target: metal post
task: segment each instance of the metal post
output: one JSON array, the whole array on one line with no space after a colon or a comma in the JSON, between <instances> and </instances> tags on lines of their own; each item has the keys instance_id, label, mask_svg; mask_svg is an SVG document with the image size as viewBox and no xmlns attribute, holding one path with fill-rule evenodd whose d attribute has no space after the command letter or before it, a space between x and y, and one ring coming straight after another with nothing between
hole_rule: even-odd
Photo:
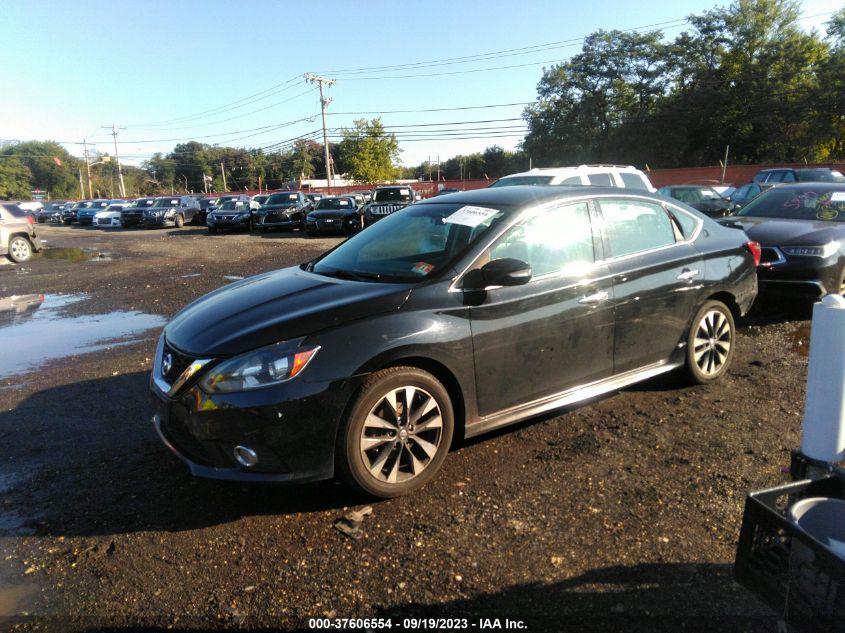
<instances>
[{"instance_id":1,"label":"metal post","mask_svg":"<svg viewBox=\"0 0 845 633\"><path fill-rule=\"evenodd\" d=\"M728 161L729 145L726 145L725 158L722 167L722 172L721 177L720 184L724 184L725 180L727 163Z\"/></svg>"},{"instance_id":2,"label":"metal post","mask_svg":"<svg viewBox=\"0 0 845 633\"><path fill-rule=\"evenodd\" d=\"M84 190L82 174L81 167L78 168L79 177L80 195L80 199L84 199Z\"/></svg>"},{"instance_id":3,"label":"metal post","mask_svg":"<svg viewBox=\"0 0 845 633\"><path fill-rule=\"evenodd\" d=\"M222 161L220 164L223 183L224 192L228 192L228 188L227 185L225 172L224 168L224 164Z\"/></svg>"}]
</instances>

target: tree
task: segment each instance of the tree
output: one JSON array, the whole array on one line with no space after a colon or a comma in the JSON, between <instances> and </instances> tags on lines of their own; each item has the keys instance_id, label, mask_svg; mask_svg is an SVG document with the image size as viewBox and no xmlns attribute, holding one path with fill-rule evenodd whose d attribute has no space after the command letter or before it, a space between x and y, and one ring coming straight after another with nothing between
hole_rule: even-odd
<instances>
[{"instance_id":1,"label":"tree","mask_svg":"<svg viewBox=\"0 0 845 633\"><path fill-rule=\"evenodd\" d=\"M32 175L28 167L19 159L13 156L0 156L0 199L29 199L31 194L31 185Z\"/></svg>"},{"instance_id":2,"label":"tree","mask_svg":"<svg viewBox=\"0 0 845 633\"><path fill-rule=\"evenodd\" d=\"M348 176L357 183L375 183L393 180L398 172L396 165L399 155L399 146L395 135L386 133L379 117L369 122L365 119L354 120L354 129L342 129L343 139L340 144L340 154L348 169Z\"/></svg>"}]
</instances>

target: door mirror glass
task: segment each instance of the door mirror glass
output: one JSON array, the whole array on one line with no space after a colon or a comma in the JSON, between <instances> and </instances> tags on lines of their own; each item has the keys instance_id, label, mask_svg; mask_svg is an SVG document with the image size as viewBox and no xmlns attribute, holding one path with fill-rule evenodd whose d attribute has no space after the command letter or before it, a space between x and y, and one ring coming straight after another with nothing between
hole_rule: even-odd
<instances>
[{"instance_id":1,"label":"door mirror glass","mask_svg":"<svg viewBox=\"0 0 845 633\"><path fill-rule=\"evenodd\" d=\"M514 286L523 285L529 282L532 276L531 266L524 261L512 258L501 258L489 262L482 267L468 272L463 279L462 286L464 290L480 290L493 286Z\"/></svg>"}]
</instances>

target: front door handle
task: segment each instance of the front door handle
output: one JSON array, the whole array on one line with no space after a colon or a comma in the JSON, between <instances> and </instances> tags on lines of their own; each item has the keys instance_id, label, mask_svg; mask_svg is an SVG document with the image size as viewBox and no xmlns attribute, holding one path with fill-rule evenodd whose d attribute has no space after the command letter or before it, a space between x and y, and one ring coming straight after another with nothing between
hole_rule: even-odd
<instances>
[{"instance_id":1,"label":"front door handle","mask_svg":"<svg viewBox=\"0 0 845 633\"><path fill-rule=\"evenodd\" d=\"M676 277L681 281L691 281L700 274L698 270L690 270L686 269Z\"/></svg>"},{"instance_id":2,"label":"front door handle","mask_svg":"<svg viewBox=\"0 0 845 633\"><path fill-rule=\"evenodd\" d=\"M585 296L579 299L578 303L584 305L596 305L602 302L607 300L609 296L608 292L604 291L601 291L590 295Z\"/></svg>"}]
</instances>

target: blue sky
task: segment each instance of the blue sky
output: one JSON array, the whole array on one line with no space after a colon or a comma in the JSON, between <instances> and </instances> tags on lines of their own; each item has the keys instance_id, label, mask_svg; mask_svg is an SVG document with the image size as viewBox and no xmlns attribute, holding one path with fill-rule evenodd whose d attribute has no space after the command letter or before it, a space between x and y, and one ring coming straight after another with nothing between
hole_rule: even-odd
<instances>
[{"instance_id":1,"label":"blue sky","mask_svg":"<svg viewBox=\"0 0 845 633\"><path fill-rule=\"evenodd\" d=\"M136 165L155 151L168 152L179 141L193 140L239 147L279 147L299 136L316 134L321 125L316 87L303 81L303 73L315 73L338 81L330 87L329 128L349 127L355 118L381 116L382 122L398 135L405 165L479 151L494 144L513 149L522 137L521 104L532 101L543 69L580 51L580 39L596 30L661 28L669 39L684 29L683 18L728 3L696 0L656 0L646 5L623 0L597 2L541 0L482 2L474 0L431 1L423 3L331 0L309 4L277 0L220 1L216 0L2 0L3 47L0 51L0 139L62 141L73 155L82 156L82 138L101 152L113 153L112 135L101 127L117 123L120 158ZM803 0L802 26L822 30L824 21L843 5L841 0Z\"/></svg>"}]
</instances>

